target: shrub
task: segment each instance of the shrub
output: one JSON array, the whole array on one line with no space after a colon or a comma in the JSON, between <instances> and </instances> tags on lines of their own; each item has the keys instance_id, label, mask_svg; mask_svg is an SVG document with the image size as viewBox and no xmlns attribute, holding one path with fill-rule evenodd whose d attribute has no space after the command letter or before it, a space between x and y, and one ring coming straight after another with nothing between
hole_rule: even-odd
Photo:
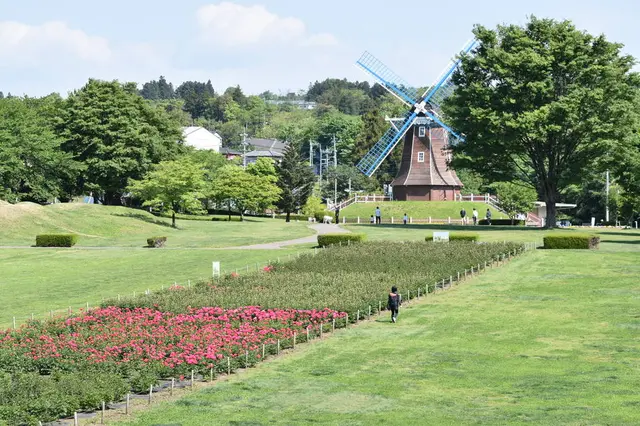
<instances>
[{"instance_id":1,"label":"shrub","mask_svg":"<svg viewBox=\"0 0 640 426\"><path fill-rule=\"evenodd\" d=\"M159 236L155 237L152 237L147 239L147 243L148 247L153 248L159 248L164 247L165 243L166 243L167 237L165 236Z\"/></svg>"},{"instance_id":2,"label":"shrub","mask_svg":"<svg viewBox=\"0 0 640 426\"><path fill-rule=\"evenodd\" d=\"M366 236L363 234L346 234L330 234L318 235L317 239L319 247L324 247L333 245L344 244L356 243L364 241Z\"/></svg>"},{"instance_id":3,"label":"shrub","mask_svg":"<svg viewBox=\"0 0 640 426\"><path fill-rule=\"evenodd\" d=\"M455 232L449 234L449 241L468 241L477 242L479 239L479 234L475 233L467 232ZM425 241L429 242L433 241L433 235L425 237Z\"/></svg>"},{"instance_id":4,"label":"shrub","mask_svg":"<svg viewBox=\"0 0 640 426\"><path fill-rule=\"evenodd\" d=\"M75 245L79 236L72 234L42 234L36 236L36 247L71 247Z\"/></svg>"},{"instance_id":5,"label":"shrub","mask_svg":"<svg viewBox=\"0 0 640 426\"><path fill-rule=\"evenodd\" d=\"M599 247L600 237L591 234L573 233L556 233L550 234L544 237L544 249L595 249Z\"/></svg>"},{"instance_id":6,"label":"shrub","mask_svg":"<svg viewBox=\"0 0 640 426\"><path fill-rule=\"evenodd\" d=\"M492 219L491 221L491 225L508 226L525 226L525 221L523 220L513 220L513 224L511 219ZM478 221L479 225L488 225L488 221L486 219L482 219Z\"/></svg>"}]
</instances>

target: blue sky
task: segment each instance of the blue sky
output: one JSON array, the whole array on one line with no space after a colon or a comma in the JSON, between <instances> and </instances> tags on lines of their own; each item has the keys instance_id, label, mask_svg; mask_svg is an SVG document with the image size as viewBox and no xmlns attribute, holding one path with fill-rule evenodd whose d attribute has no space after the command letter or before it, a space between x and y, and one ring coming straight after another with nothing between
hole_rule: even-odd
<instances>
[{"instance_id":1,"label":"blue sky","mask_svg":"<svg viewBox=\"0 0 640 426\"><path fill-rule=\"evenodd\" d=\"M477 23L490 27L503 23L524 23L529 15L572 20L578 28L594 33L604 33L610 40L625 43L625 52L640 58L640 27L636 24L640 13L640 3L632 0L543 0L529 1L503 0L461 0L448 2L331 0L309 1L278 0L213 2L189 0L108 0L7 0L0 3L0 92L36 96L56 91L64 94L83 85L89 77L144 82L164 75L176 85L185 80L211 80L217 91L238 83L248 94L270 90L278 93L307 88L310 81L333 77L363 80L367 77L353 65L364 50L370 51L408 81L417 85L427 85L436 77L451 57L470 38L473 25Z\"/></svg>"}]
</instances>

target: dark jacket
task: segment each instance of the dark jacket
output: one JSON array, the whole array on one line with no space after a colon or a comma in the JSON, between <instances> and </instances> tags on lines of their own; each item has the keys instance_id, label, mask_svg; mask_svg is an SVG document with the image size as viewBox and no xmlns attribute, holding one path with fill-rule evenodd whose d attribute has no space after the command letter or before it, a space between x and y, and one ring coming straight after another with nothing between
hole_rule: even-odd
<instances>
[{"instance_id":1,"label":"dark jacket","mask_svg":"<svg viewBox=\"0 0 640 426\"><path fill-rule=\"evenodd\" d=\"M390 293L388 297L388 300L387 309L392 310L397 310L400 306L402 302L401 297L401 295L397 293Z\"/></svg>"}]
</instances>

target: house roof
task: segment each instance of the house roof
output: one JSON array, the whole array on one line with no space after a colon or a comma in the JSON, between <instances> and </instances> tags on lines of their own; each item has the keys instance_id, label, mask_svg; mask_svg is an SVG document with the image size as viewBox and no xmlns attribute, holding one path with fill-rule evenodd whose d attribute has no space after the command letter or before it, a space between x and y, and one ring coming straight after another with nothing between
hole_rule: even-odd
<instances>
[{"instance_id":1,"label":"house roof","mask_svg":"<svg viewBox=\"0 0 640 426\"><path fill-rule=\"evenodd\" d=\"M223 147L219 149L221 154L230 155L242 155L242 152L237 150L232 149L227 147Z\"/></svg>"},{"instance_id":2,"label":"house roof","mask_svg":"<svg viewBox=\"0 0 640 426\"><path fill-rule=\"evenodd\" d=\"M277 157L279 158L285 156L281 152L268 150L255 150L253 151L248 152L244 155L247 157Z\"/></svg>"},{"instance_id":3,"label":"house roof","mask_svg":"<svg viewBox=\"0 0 640 426\"><path fill-rule=\"evenodd\" d=\"M577 207L577 204L563 203L556 203L556 209L560 210L561 209L571 209ZM542 201L537 201L533 203L535 207L546 207L546 203Z\"/></svg>"},{"instance_id":4,"label":"house roof","mask_svg":"<svg viewBox=\"0 0 640 426\"><path fill-rule=\"evenodd\" d=\"M203 130L206 132L213 134L211 135L216 135L221 138L221 136L216 132L212 133L203 127L199 126L187 126L189 127L184 127L182 128L183 132L183 136L186 137L198 131Z\"/></svg>"},{"instance_id":5,"label":"house roof","mask_svg":"<svg viewBox=\"0 0 640 426\"><path fill-rule=\"evenodd\" d=\"M284 142L273 139L250 138L246 140L247 144L253 147L257 150L262 150L282 152L285 150L288 144Z\"/></svg>"},{"instance_id":6,"label":"house roof","mask_svg":"<svg viewBox=\"0 0 640 426\"><path fill-rule=\"evenodd\" d=\"M220 147L222 140L221 136L217 133L212 133L203 127L191 126L182 128L184 141L185 145L193 147L199 150L213 150L218 151Z\"/></svg>"}]
</instances>

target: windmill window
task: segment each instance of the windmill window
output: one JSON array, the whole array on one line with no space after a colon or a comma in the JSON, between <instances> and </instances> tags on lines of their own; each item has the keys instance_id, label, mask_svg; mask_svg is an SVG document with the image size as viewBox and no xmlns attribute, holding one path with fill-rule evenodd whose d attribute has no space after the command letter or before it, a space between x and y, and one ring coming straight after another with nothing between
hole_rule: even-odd
<instances>
[{"instance_id":1,"label":"windmill window","mask_svg":"<svg viewBox=\"0 0 640 426\"><path fill-rule=\"evenodd\" d=\"M425 159L425 153L423 152L418 152L418 162L423 163L424 163Z\"/></svg>"},{"instance_id":2,"label":"windmill window","mask_svg":"<svg viewBox=\"0 0 640 426\"><path fill-rule=\"evenodd\" d=\"M420 126L419 129L419 137L425 137L426 135L426 128L424 126Z\"/></svg>"}]
</instances>

